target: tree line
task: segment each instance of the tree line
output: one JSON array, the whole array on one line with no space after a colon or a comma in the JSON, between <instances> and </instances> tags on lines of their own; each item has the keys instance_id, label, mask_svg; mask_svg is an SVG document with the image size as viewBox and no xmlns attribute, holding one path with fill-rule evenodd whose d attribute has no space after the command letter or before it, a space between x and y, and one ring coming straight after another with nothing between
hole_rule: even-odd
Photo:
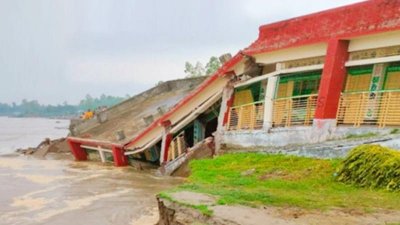
<instances>
[{"instance_id":1,"label":"tree line","mask_svg":"<svg viewBox=\"0 0 400 225\"><path fill-rule=\"evenodd\" d=\"M0 103L0 116L30 117L70 117L78 115L87 110L94 110L98 108L103 106L110 107L121 102L130 96L122 97L117 97L103 94L97 98L92 96L88 94L78 104L74 105L64 102L63 104L51 105L40 104L37 100L30 100L24 99L19 103L15 103L10 104L4 103Z\"/></svg>"},{"instance_id":2,"label":"tree line","mask_svg":"<svg viewBox=\"0 0 400 225\"><path fill-rule=\"evenodd\" d=\"M0 116L30 117L69 117L76 116L87 110L95 110L99 107L110 107L121 102L131 96L128 95L124 97L119 97L102 94L100 97L96 98L88 94L78 104L74 105L64 102L63 104L51 105L40 104L38 100L30 100L24 99L19 103L12 102L12 104L0 103ZM219 58L212 56L204 67L200 61L193 64L189 62L185 62L185 70L184 70L186 77L208 76L214 73L222 64ZM161 80L158 84L163 82Z\"/></svg>"}]
</instances>

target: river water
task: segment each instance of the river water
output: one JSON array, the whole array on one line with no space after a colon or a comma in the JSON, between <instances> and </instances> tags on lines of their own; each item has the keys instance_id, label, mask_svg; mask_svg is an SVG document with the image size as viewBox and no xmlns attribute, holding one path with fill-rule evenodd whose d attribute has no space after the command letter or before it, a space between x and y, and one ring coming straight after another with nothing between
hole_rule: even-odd
<instances>
[{"instance_id":1,"label":"river water","mask_svg":"<svg viewBox=\"0 0 400 225\"><path fill-rule=\"evenodd\" d=\"M154 224L157 219L157 215L155 195L159 192L179 184L182 180L154 176L155 172L140 172L130 168L116 168L109 164L105 165L97 162L74 162L70 155L49 154L45 159L38 159L31 156L24 156L13 154L15 149L25 147L38 145L45 137L53 138L62 137L67 134L68 121L32 118L10 118L0 117L0 225L7 225L81 225L105 225L109 224L116 225Z\"/></svg>"}]
</instances>

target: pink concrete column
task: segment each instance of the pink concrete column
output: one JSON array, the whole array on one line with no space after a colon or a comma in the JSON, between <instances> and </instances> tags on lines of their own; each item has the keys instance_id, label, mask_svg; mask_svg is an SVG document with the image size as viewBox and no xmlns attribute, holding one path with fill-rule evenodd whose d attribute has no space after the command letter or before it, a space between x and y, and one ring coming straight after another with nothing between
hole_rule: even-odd
<instances>
[{"instance_id":1,"label":"pink concrete column","mask_svg":"<svg viewBox=\"0 0 400 225\"><path fill-rule=\"evenodd\" d=\"M224 127L228 122L228 121L230 110L233 105L234 101L234 95L232 90L229 94L231 95L229 99L226 102L226 111L224 112L223 125Z\"/></svg>"},{"instance_id":2,"label":"pink concrete column","mask_svg":"<svg viewBox=\"0 0 400 225\"><path fill-rule=\"evenodd\" d=\"M114 161L114 165L117 167L122 167L130 165L127 157L124 153L125 153L124 149L121 147L116 146L112 146L112 152Z\"/></svg>"},{"instance_id":3,"label":"pink concrete column","mask_svg":"<svg viewBox=\"0 0 400 225\"><path fill-rule=\"evenodd\" d=\"M348 59L349 55L348 50L349 42L345 40L331 39L328 43L328 47L323 71L320 84L316 110L315 115L315 119L336 119L336 116L341 93L344 85L347 73L345 66L345 64Z\"/></svg>"},{"instance_id":4,"label":"pink concrete column","mask_svg":"<svg viewBox=\"0 0 400 225\"><path fill-rule=\"evenodd\" d=\"M163 149L162 149L164 153L163 156L161 163L169 161L168 160L168 158L169 148L173 138L173 135L171 133L167 133L166 135L165 133L165 138L162 138L165 140L165 144L163 145Z\"/></svg>"},{"instance_id":5,"label":"pink concrete column","mask_svg":"<svg viewBox=\"0 0 400 225\"><path fill-rule=\"evenodd\" d=\"M81 144L68 139L67 142L73 155L74 155L76 161L86 161L87 159L87 154L85 150L80 146Z\"/></svg>"},{"instance_id":6,"label":"pink concrete column","mask_svg":"<svg viewBox=\"0 0 400 225\"><path fill-rule=\"evenodd\" d=\"M168 154L169 148L173 138L173 134L170 133L171 125L171 121L167 120L168 121L163 121L160 125L164 127L163 135L162 137L161 150L160 161L160 165L161 165L165 164L168 160Z\"/></svg>"},{"instance_id":7,"label":"pink concrete column","mask_svg":"<svg viewBox=\"0 0 400 225\"><path fill-rule=\"evenodd\" d=\"M222 137L225 127L228 122L230 110L233 105L234 101L234 78L232 73L231 75L231 79L224 88L222 95L222 100L219 113L218 120L217 130L214 134L215 152L219 151L221 147Z\"/></svg>"}]
</instances>

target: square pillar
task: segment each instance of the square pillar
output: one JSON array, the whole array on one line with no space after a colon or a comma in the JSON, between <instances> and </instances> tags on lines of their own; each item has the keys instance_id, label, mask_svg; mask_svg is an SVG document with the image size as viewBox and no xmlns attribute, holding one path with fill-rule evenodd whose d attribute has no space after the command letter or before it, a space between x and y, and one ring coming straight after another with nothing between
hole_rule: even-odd
<instances>
[{"instance_id":1,"label":"square pillar","mask_svg":"<svg viewBox=\"0 0 400 225\"><path fill-rule=\"evenodd\" d=\"M125 153L124 149L121 147L116 146L112 146L112 152L114 161L114 165L117 167L122 167L130 165L127 157L124 153Z\"/></svg>"},{"instance_id":2,"label":"square pillar","mask_svg":"<svg viewBox=\"0 0 400 225\"><path fill-rule=\"evenodd\" d=\"M264 103L264 119L263 128L264 130L268 130L272 128L273 118L273 101L275 97L276 90L278 82L278 76L268 77L267 87L266 87Z\"/></svg>"},{"instance_id":3,"label":"square pillar","mask_svg":"<svg viewBox=\"0 0 400 225\"><path fill-rule=\"evenodd\" d=\"M217 130L221 130L220 131L224 130L225 125L228 123L229 113L234 101L234 87L232 82L228 82L228 84L224 87L222 95L222 99L219 116L218 119L218 125Z\"/></svg>"},{"instance_id":4,"label":"square pillar","mask_svg":"<svg viewBox=\"0 0 400 225\"><path fill-rule=\"evenodd\" d=\"M313 124L313 131L310 136L310 143L322 142L330 138L335 133L337 121L336 119L341 93L345 84L347 74L347 70L345 64L349 57L348 49L349 41L345 40L331 39L328 43L327 53L326 56L320 84L316 108Z\"/></svg>"},{"instance_id":5,"label":"square pillar","mask_svg":"<svg viewBox=\"0 0 400 225\"><path fill-rule=\"evenodd\" d=\"M348 51L349 41L343 40L333 39L328 42L328 47L319 89L317 104L315 115L315 119L319 120L324 119L332 119L336 120L337 111L342 89L343 89L345 83L347 72L345 64L348 59L349 55Z\"/></svg>"},{"instance_id":6,"label":"square pillar","mask_svg":"<svg viewBox=\"0 0 400 225\"><path fill-rule=\"evenodd\" d=\"M173 136L170 132L171 127L172 123L168 120L169 121L165 121L159 125L161 125L164 127L164 131L163 132L161 146L160 160L160 165L164 165L168 160L168 154L169 148L173 138Z\"/></svg>"},{"instance_id":7,"label":"square pillar","mask_svg":"<svg viewBox=\"0 0 400 225\"><path fill-rule=\"evenodd\" d=\"M86 161L87 159L87 154L85 150L80 146L81 144L68 139L67 142L69 146L72 153L73 154L76 161Z\"/></svg>"},{"instance_id":8,"label":"square pillar","mask_svg":"<svg viewBox=\"0 0 400 225\"><path fill-rule=\"evenodd\" d=\"M234 83L233 81L229 81L227 85L224 87L222 95L222 100L219 113L218 120L217 130L214 135L215 151L218 153L221 147L222 138L223 132L224 134L225 127L228 122L228 121L230 110L234 102Z\"/></svg>"}]
</instances>

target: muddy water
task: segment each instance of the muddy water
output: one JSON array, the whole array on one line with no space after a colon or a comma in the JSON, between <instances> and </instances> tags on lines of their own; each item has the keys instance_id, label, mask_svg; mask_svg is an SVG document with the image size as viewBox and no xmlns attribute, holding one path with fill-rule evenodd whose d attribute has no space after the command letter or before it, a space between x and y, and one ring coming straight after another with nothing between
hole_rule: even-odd
<instances>
[{"instance_id":1,"label":"muddy water","mask_svg":"<svg viewBox=\"0 0 400 225\"><path fill-rule=\"evenodd\" d=\"M110 224L114 225L153 224L157 220L155 194L182 182L176 179L157 177L151 172L138 172L131 168L116 168L111 165L105 165L94 162L74 162L69 155L48 155L46 159L36 159L31 157L7 154L0 155L0 225L40 225L44 224L67 225Z\"/></svg>"},{"instance_id":2,"label":"muddy water","mask_svg":"<svg viewBox=\"0 0 400 225\"><path fill-rule=\"evenodd\" d=\"M68 133L69 120L48 119L40 118L14 118L0 117L0 154L8 153L13 152L18 148L35 147L42 141L46 138L50 138L52 139L56 138L65 137Z\"/></svg>"}]
</instances>

